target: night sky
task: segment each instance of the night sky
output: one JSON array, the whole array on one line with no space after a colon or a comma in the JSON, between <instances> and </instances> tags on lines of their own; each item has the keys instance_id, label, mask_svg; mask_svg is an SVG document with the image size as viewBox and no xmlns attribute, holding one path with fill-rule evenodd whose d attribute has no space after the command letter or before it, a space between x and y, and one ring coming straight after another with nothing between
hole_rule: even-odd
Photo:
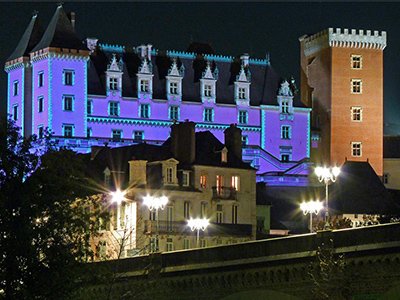
<instances>
[{"instance_id":1,"label":"night sky","mask_svg":"<svg viewBox=\"0 0 400 300\"><path fill-rule=\"evenodd\" d=\"M135 47L142 44L152 44L155 49L185 51L191 41L210 43L217 55L237 56L247 52L253 58L263 59L269 52L271 64L280 75L287 78L294 77L300 87L299 38L305 34L313 34L330 27L340 28L387 31L387 46L384 52L384 134L400 134L400 54L400 2L355 2L351 3L343 2L215 2L211 3L199 2L73 2L64 1L64 9L76 12L76 31L81 38L94 37L99 39L99 43ZM16 47L31 18L33 10L38 11L43 25L47 26L56 9L56 2L0 2L0 60L3 64ZM6 110L6 93L7 77L4 71L0 75L0 111L3 115Z\"/></svg>"}]
</instances>

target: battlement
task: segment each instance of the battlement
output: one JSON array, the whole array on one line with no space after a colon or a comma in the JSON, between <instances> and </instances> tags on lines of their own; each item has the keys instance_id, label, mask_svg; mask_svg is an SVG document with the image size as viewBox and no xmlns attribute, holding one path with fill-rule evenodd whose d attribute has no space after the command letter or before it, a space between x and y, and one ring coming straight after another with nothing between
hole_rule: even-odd
<instances>
[{"instance_id":1,"label":"battlement","mask_svg":"<svg viewBox=\"0 0 400 300\"><path fill-rule=\"evenodd\" d=\"M331 47L340 47L355 48L374 49L383 50L386 46L386 42L387 36L386 31L378 32L369 30L363 31L365 30L345 29L343 31L339 28L333 29L332 27L310 36L305 36L299 39L304 42L304 52L306 56L310 55L326 48Z\"/></svg>"}]
</instances>

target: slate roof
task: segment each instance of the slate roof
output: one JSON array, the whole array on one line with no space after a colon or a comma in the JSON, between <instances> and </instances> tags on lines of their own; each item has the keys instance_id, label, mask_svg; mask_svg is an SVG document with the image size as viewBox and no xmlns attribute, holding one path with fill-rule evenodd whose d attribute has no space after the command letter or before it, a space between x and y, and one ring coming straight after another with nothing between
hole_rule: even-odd
<instances>
[{"instance_id":1,"label":"slate roof","mask_svg":"<svg viewBox=\"0 0 400 300\"><path fill-rule=\"evenodd\" d=\"M389 135L383 137L383 157L386 158L400 158L400 136L396 135Z\"/></svg>"},{"instance_id":2,"label":"slate roof","mask_svg":"<svg viewBox=\"0 0 400 300\"><path fill-rule=\"evenodd\" d=\"M22 57L27 57L34 47L38 44L42 37L44 32L44 29L41 23L37 14L34 14L20 41L13 53L7 58L6 62Z\"/></svg>"}]
</instances>

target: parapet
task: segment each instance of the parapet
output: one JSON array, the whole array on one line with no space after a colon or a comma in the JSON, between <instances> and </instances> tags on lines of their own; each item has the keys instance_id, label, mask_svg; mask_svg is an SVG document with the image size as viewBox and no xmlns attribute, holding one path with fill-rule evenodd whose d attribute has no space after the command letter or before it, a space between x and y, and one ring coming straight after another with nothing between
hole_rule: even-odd
<instances>
[{"instance_id":1,"label":"parapet","mask_svg":"<svg viewBox=\"0 0 400 300\"><path fill-rule=\"evenodd\" d=\"M349 48L372 49L383 50L386 46L387 35L385 30L380 33L375 30L372 35L370 30L359 30L351 29L351 32L347 29L342 30L339 28L334 29L330 28L310 36L302 36L299 40L304 43L304 54L307 56L329 47L344 47Z\"/></svg>"}]
</instances>

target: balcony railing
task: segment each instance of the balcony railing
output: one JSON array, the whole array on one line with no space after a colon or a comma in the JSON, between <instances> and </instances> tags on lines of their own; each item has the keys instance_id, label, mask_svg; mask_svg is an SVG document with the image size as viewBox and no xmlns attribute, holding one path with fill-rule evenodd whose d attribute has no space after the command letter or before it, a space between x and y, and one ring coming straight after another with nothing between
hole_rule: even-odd
<instances>
[{"instance_id":1,"label":"balcony railing","mask_svg":"<svg viewBox=\"0 0 400 300\"><path fill-rule=\"evenodd\" d=\"M248 236L252 234L252 225L248 224L238 224L216 223L210 223L206 229L204 233L205 236L227 236L225 235L234 236ZM191 230L186 221L174 221L158 220L158 234L182 234L187 235L194 234ZM157 234L157 221L145 220L144 223L144 232L147 234Z\"/></svg>"},{"instance_id":2,"label":"balcony railing","mask_svg":"<svg viewBox=\"0 0 400 300\"><path fill-rule=\"evenodd\" d=\"M237 200L237 191L235 188L231 187L212 187L213 193L213 199L232 200Z\"/></svg>"}]
</instances>

